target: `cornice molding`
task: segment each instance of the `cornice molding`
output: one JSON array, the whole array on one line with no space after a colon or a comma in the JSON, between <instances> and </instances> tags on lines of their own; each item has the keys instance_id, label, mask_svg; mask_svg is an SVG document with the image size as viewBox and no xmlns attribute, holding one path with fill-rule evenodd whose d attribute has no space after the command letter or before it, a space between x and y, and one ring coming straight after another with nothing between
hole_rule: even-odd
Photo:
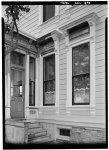
<instances>
[{"instance_id":1,"label":"cornice molding","mask_svg":"<svg viewBox=\"0 0 109 150\"><path fill-rule=\"evenodd\" d=\"M96 13L92 12L94 13L91 13L83 17L76 20L74 20L71 22L70 22L63 26L59 28L62 32L67 30L82 23L83 22L87 21L89 24L90 26L92 22L92 25L95 21L96 23L96 19L97 21L99 17L98 17Z\"/></svg>"},{"instance_id":2,"label":"cornice molding","mask_svg":"<svg viewBox=\"0 0 109 150\"><path fill-rule=\"evenodd\" d=\"M33 40L29 39L29 40L24 39L24 41L22 37L19 37L18 42L18 47L16 47L16 37L14 37L12 46L11 43L11 39L9 34L8 34L6 35L5 36L5 45L7 45L11 48L12 47L16 49L17 48L21 49L25 51L28 51L33 54L37 55L37 50L34 43L33 44Z\"/></svg>"}]
</instances>

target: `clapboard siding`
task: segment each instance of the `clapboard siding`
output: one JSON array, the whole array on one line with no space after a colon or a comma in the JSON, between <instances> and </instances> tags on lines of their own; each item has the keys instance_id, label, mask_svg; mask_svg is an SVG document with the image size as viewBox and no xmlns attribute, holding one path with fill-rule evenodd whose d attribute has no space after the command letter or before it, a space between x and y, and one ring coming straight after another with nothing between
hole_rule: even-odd
<instances>
[{"instance_id":1,"label":"clapboard siding","mask_svg":"<svg viewBox=\"0 0 109 150\"><path fill-rule=\"evenodd\" d=\"M96 22L96 27L95 31L102 30L100 29L105 28L105 22L104 21L98 24ZM101 20L101 19L100 18L100 20Z\"/></svg>"},{"instance_id":2,"label":"clapboard siding","mask_svg":"<svg viewBox=\"0 0 109 150\"><path fill-rule=\"evenodd\" d=\"M104 34L97 36L96 35L95 42L97 43L103 41L105 38L105 31ZM98 29L98 31L99 31L99 30Z\"/></svg>"},{"instance_id":3,"label":"clapboard siding","mask_svg":"<svg viewBox=\"0 0 109 150\"><path fill-rule=\"evenodd\" d=\"M84 16L93 12L97 13L99 17L98 21L96 22L95 33L95 86L95 97L96 95L95 104L95 116L91 117L90 116L90 107L86 109L84 107L79 109L72 107L70 113L69 117L66 113L66 109L67 91L67 52L65 42L65 40L62 36L59 41L59 109L60 117L57 118L70 121L72 120L75 125L98 126L103 126L105 121L105 69L105 19L107 16L107 5L83 5L77 6L73 8L73 6L69 9L70 11L67 10L68 6L64 5L60 5L59 8L59 19L57 24L56 21L54 25L49 25L45 24L45 25L38 26L39 22L39 7L37 6L31 6L31 11L23 17L22 18L19 26L22 30L27 32L34 36L37 39L42 33L42 35L50 32L54 30L59 27L61 27L71 21L79 19L79 18ZM41 115L47 118L48 116L48 119L50 114L50 118L51 117L55 116L55 110L45 108L47 109L43 110Z\"/></svg>"},{"instance_id":4,"label":"clapboard siding","mask_svg":"<svg viewBox=\"0 0 109 150\"><path fill-rule=\"evenodd\" d=\"M104 74L105 70L105 25L104 21L106 17L107 12L106 8L104 8L101 6L94 6L93 10L91 10L88 12L93 11L98 12L98 16L101 16L101 20L99 18L99 22L101 21L102 23L103 24L99 24L97 21L95 36L96 35L95 41L96 43L96 49L95 54L96 54L95 58L96 60L95 64L96 68L96 78L95 82L96 88L95 86L96 94L96 112L95 114L97 119L99 115L99 117L105 116L105 72ZM64 64L66 65L66 54L63 43L60 46L60 76L64 73L63 69L65 68L66 70L66 66L64 66ZM78 119L81 116L87 117L85 116L90 116L90 111L88 110L73 110L73 107L71 111L72 118L75 118L75 115ZM66 102L66 95L61 95L61 93L64 94L66 85L66 80L64 81L62 81L60 87L60 104L62 108L64 101L63 102L64 98ZM89 8L85 7L81 14L83 15ZM76 13L73 18L76 18L76 15L78 18L78 14ZM62 20L63 23L65 19L63 13L63 15L60 19L64 18L63 22ZM64 54L62 53L64 50ZM62 102L61 104L61 100L62 98ZM81 11L80 9L79 12ZM61 47L62 45L62 49ZM62 58L61 56L62 54ZM82 121L83 123L83 120Z\"/></svg>"},{"instance_id":5,"label":"clapboard siding","mask_svg":"<svg viewBox=\"0 0 109 150\"><path fill-rule=\"evenodd\" d=\"M105 78L105 72L101 73L96 73L95 79L100 79Z\"/></svg>"},{"instance_id":6,"label":"clapboard siding","mask_svg":"<svg viewBox=\"0 0 109 150\"><path fill-rule=\"evenodd\" d=\"M100 79L96 79L95 81L95 84L98 85L105 84L105 78L103 79L104 78Z\"/></svg>"},{"instance_id":7,"label":"clapboard siding","mask_svg":"<svg viewBox=\"0 0 109 150\"><path fill-rule=\"evenodd\" d=\"M105 53L104 53L100 55L96 55L96 61L98 61L104 59L105 59Z\"/></svg>"},{"instance_id":8,"label":"clapboard siding","mask_svg":"<svg viewBox=\"0 0 109 150\"><path fill-rule=\"evenodd\" d=\"M100 54L105 53L105 47L100 47L102 48L96 48L95 53L97 55L102 55Z\"/></svg>"},{"instance_id":9,"label":"clapboard siding","mask_svg":"<svg viewBox=\"0 0 109 150\"><path fill-rule=\"evenodd\" d=\"M97 30L96 33L95 31L96 37L104 34L105 32L105 28L100 29L102 30Z\"/></svg>"},{"instance_id":10,"label":"clapboard siding","mask_svg":"<svg viewBox=\"0 0 109 150\"><path fill-rule=\"evenodd\" d=\"M101 85L98 85L97 87L97 84L95 90L98 91L104 91L105 89L105 84Z\"/></svg>"},{"instance_id":11,"label":"clapboard siding","mask_svg":"<svg viewBox=\"0 0 109 150\"><path fill-rule=\"evenodd\" d=\"M96 98L96 104L104 104L106 102L104 98L100 97L102 98Z\"/></svg>"},{"instance_id":12,"label":"clapboard siding","mask_svg":"<svg viewBox=\"0 0 109 150\"><path fill-rule=\"evenodd\" d=\"M60 85L65 85L66 86L67 81L65 80L60 80Z\"/></svg>"},{"instance_id":13,"label":"clapboard siding","mask_svg":"<svg viewBox=\"0 0 109 150\"><path fill-rule=\"evenodd\" d=\"M98 73L105 72L105 66L100 66L96 67L95 73Z\"/></svg>"},{"instance_id":14,"label":"clapboard siding","mask_svg":"<svg viewBox=\"0 0 109 150\"><path fill-rule=\"evenodd\" d=\"M104 66L105 64L105 60L104 59L102 60L97 60L96 63L96 67L100 66Z\"/></svg>"},{"instance_id":15,"label":"clapboard siding","mask_svg":"<svg viewBox=\"0 0 109 150\"><path fill-rule=\"evenodd\" d=\"M102 97L103 98L104 97L105 99L105 91L99 91L97 92L96 90L96 98L98 98Z\"/></svg>"}]
</instances>

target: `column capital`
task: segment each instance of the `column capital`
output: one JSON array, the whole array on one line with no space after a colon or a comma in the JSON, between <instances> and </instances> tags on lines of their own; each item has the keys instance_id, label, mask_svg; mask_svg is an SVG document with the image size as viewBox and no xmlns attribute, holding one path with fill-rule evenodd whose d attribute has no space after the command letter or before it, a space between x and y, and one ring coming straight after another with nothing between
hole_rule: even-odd
<instances>
[{"instance_id":1,"label":"column capital","mask_svg":"<svg viewBox=\"0 0 109 150\"><path fill-rule=\"evenodd\" d=\"M96 21L97 21L99 17L94 13L93 14L88 20L87 18L87 21L89 25L90 26L94 26Z\"/></svg>"},{"instance_id":2,"label":"column capital","mask_svg":"<svg viewBox=\"0 0 109 150\"><path fill-rule=\"evenodd\" d=\"M89 20L88 23L90 27L95 25L95 22L93 20Z\"/></svg>"},{"instance_id":3,"label":"column capital","mask_svg":"<svg viewBox=\"0 0 109 150\"><path fill-rule=\"evenodd\" d=\"M51 38L52 36L53 40L58 40L63 34L63 32L61 30L57 29L55 30L51 33Z\"/></svg>"}]
</instances>

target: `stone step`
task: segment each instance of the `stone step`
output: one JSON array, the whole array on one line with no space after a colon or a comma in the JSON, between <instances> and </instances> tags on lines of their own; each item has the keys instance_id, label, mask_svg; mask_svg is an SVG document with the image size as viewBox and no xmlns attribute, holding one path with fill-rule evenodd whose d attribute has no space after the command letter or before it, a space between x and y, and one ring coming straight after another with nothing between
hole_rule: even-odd
<instances>
[{"instance_id":1,"label":"stone step","mask_svg":"<svg viewBox=\"0 0 109 150\"><path fill-rule=\"evenodd\" d=\"M42 127L38 124L40 123L30 123L29 125L29 129L38 127Z\"/></svg>"},{"instance_id":2,"label":"stone step","mask_svg":"<svg viewBox=\"0 0 109 150\"><path fill-rule=\"evenodd\" d=\"M47 131L43 130L42 132L36 133L31 134L31 132L28 136L28 140L29 139L35 138L47 135Z\"/></svg>"},{"instance_id":3,"label":"stone step","mask_svg":"<svg viewBox=\"0 0 109 150\"><path fill-rule=\"evenodd\" d=\"M28 139L29 144L30 143L43 143L53 141L50 137L49 135L45 135L47 136L43 136L36 138L30 139L32 140Z\"/></svg>"},{"instance_id":4,"label":"stone step","mask_svg":"<svg viewBox=\"0 0 109 150\"><path fill-rule=\"evenodd\" d=\"M32 128L28 129L28 134L38 133L43 131L43 128L39 126L40 127Z\"/></svg>"}]
</instances>

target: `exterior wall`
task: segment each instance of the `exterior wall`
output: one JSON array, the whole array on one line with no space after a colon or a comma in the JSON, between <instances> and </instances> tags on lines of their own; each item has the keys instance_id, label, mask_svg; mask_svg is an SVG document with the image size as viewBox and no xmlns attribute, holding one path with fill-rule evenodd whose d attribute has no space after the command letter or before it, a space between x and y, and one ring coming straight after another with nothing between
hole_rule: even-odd
<instances>
[{"instance_id":1,"label":"exterior wall","mask_svg":"<svg viewBox=\"0 0 109 150\"><path fill-rule=\"evenodd\" d=\"M67 5L59 5L59 14L51 19L40 25L39 24L40 13L39 9L39 5L33 5L35 6L31 6L31 10L29 14L25 15L25 17L22 17L21 21L19 22L19 26L21 30L21 31L25 32L30 35L37 39L37 38L41 37L46 34L51 32L56 29L59 28L68 23L72 20L76 20L93 12L95 12L99 17L99 18L96 23L95 28L95 67L96 65L95 72L95 79L96 77L95 84L95 92L96 90L95 97L96 97L95 102L95 114L92 116L90 113L89 107L81 106L83 107L76 106L72 108L71 107L70 114L66 114L66 110L67 88L67 54L66 49L65 40L62 36L59 40L59 113L57 116L55 112L55 107L46 107L39 108L39 118L44 118L51 119L53 118L58 121L69 122L73 125L93 127L98 127L105 128L105 109L105 77L105 20L107 16L107 5L85 5L73 6L69 8ZM39 101L42 99L40 99L41 94L37 96ZM40 76L40 70L39 68L38 72L39 78ZM39 93L41 92L39 87L39 89L37 89L38 94ZM38 61L39 65L40 63L40 58Z\"/></svg>"}]
</instances>

